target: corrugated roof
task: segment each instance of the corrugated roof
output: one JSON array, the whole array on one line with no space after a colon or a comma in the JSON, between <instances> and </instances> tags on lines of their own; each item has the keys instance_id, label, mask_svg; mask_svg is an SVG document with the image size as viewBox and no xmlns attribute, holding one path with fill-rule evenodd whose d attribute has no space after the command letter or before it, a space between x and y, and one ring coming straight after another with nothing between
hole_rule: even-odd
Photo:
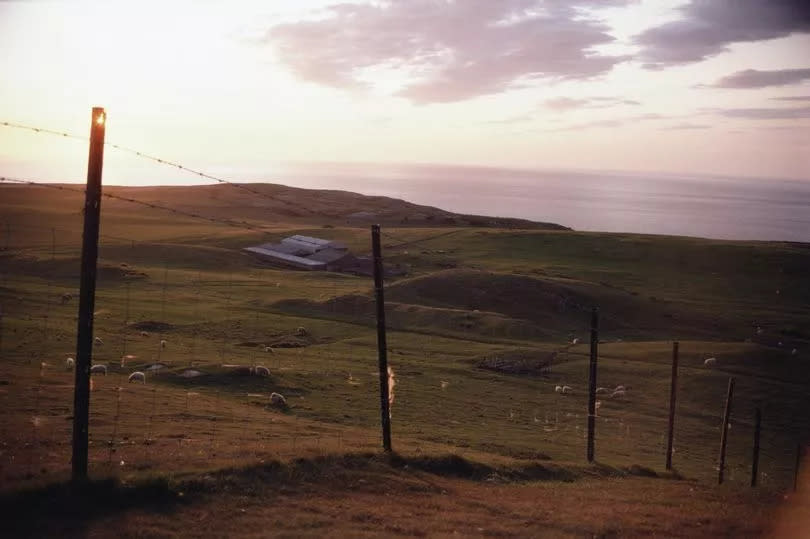
<instances>
[{"instance_id":1,"label":"corrugated roof","mask_svg":"<svg viewBox=\"0 0 810 539\"><path fill-rule=\"evenodd\" d=\"M244 250L254 253L278 259L287 262L300 265L305 267L314 268L325 267L325 263L321 261L311 259L284 253L270 249L266 249L259 247L249 247Z\"/></svg>"}]
</instances>

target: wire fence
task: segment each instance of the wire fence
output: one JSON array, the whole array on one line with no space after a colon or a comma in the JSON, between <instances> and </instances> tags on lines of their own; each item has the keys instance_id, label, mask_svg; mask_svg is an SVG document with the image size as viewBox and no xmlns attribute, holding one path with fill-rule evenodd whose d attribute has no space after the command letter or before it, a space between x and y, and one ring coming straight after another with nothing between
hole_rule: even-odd
<instances>
[{"instance_id":1,"label":"wire fence","mask_svg":"<svg viewBox=\"0 0 810 539\"><path fill-rule=\"evenodd\" d=\"M90 418L90 468L93 475L192 470L345 451L377 451L381 446L374 310L370 280L329 273L317 275L271 269L233 252L186 251L182 242L136 238L101 234L93 364L106 366L105 374L92 374ZM399 451L459 450L565 462L583 462L587 438L588 314L592 306L567 297L556 308L574 319L566 337L550 343L538 324L471 309L422 310L419 306L388 302L389 362L395 373L393 420L394 448ZM9 485L67 474L70 467L74 374L67 358L74 358L82 213L78 204L59 227L6 221L0 231L0 401L0 481ZM616 466L642 465L659 471L665 462L670 367L665 343L650 357L619 347L600 356L595 438L597 461ZM771 384L761 445L760 484L779 489L791 484L797 443L810 428L802 415L805 387L741 377L730 424L726 481L737 484L750 482L753 407L763 396L762 384ZM704 367L704 349L684 344L673 460L679 473L707 481L716 479L726 373ZM264 226L106 193L111 200L207 223L207 235L226 227L262 237ZM453 231L417 237L386 233L395 248L428 242ZM601 311L602 318L630 334L642 330L620 312ZM223 183L242 186L160 158L112 145L156 162ZM0 181L82 194L82 188L0 177ZM618 330L607 330L603 345L619 345ZM143 373L144 381L129 379L134 372Z\"/></svg>"}]
</instances>

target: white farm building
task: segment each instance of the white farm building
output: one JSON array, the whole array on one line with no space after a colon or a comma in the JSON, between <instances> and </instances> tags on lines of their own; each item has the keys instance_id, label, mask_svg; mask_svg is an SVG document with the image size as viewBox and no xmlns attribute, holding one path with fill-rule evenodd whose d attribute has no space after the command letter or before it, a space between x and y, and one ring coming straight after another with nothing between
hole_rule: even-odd
<instances>
[{"instance_id":1,"label":"white farm building","mask_svg":"<svg viewBox=\"0 0 810 539\"><path fill-rule=\"evenodd\" d=\"M282 239L280 243L269 243L244 249L249 252L268 262L304 270L338 271L356 265L357 259L349 251L347 246L341 242L300 235L295 235Z\"/></svg>"}]
</instances>

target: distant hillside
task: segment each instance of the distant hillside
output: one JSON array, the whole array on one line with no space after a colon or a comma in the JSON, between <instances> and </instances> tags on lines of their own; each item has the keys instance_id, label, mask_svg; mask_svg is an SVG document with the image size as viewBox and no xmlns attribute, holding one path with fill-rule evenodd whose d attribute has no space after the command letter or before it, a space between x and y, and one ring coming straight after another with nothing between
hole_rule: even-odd
<instances>
[{"instance_id":1,"label":"distant hillside","mask_svg":"<svg viewBox=\"0 0 810 539\"><path fill-rule=\"evenodd\" d=\"M226 185L136 187L104 186L104 193L169 207L210 217L276 223L280 222L364 226L370 223L403 226L480 226L506 228L570 230L566 227L551 223L535 222L521 219L457 214L434 207L419 205L388 197L363 195L346 191L304 189L275 184L251 183L238 186ZM28 208L65 207L81 203L83 195L73 191L64 191L24 185L0 185L3 202L10 210ZM104 198L101 209L114 212L123 211L132 213L153 212L157 211L120 200ZM83 189L81 185L69 185L73 189Z\"/></svg>"}]
</instances>

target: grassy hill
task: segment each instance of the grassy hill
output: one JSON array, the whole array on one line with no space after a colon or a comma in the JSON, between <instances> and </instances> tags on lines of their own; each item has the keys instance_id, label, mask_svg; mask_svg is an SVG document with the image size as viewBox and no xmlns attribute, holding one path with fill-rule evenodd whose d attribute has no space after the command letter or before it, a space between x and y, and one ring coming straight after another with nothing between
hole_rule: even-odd
<instances>
[{"instance_id":1,"label":"grassy hill","mask_svg":"<svg viewBox=\"0 0 810 539\"><path fill-rule=\"evenodd\" d=\"M278 199L261 201L234 186L110 189L120 195L226 219L250 221L252 231L107 199L103 203L95 331L105 342L94 348L94 362L108 365L109 375L95 377L91 411L91 472L132 482L162 474L206 474L209 470L296 458L370 451L379 447L379 397L371 279L344 274L288 271L266 266L240 249L295 233L343 240L358 254L370 251L369 222L349 215L372 211L383 225L384 260L411 268L408 275L386 282L389 360L396 374L393 426L395 449L407 458L453 452L489 466L522 466L537 462L588 475L602 466L623 471L633 466L663 471L672 339L682 341L674 462L680 476L708 483L714 479L722 409L729 375L737 379L729 443L729 481L735 489L747 484L754 406L763 408L763 486L775 490L790 484L797 442L807 441L810 379L810 249L803 243L729 242L692 238L576 232L549 225L509 220L473 222L468 217L379 197L250 185ZM81 227L81 194L33 187L0 188L0 302L3 311L0 351L0 439L6 440L0 459L0 483L9 488L63 479L68 469L73 374L64 369L64 358L74 355ZM600 308L599 386L629 388L624 399L602 398L597 421L597 468L584 465L588 362L588 325L592 305ZM637 483L671 501L684 493L680 480ZM128 373L156 365L144 386L126 383ZM268 366L270 377L249 376L233 366ZM285 411L268 406L270 392L284 393L289 405ZM607 479L597 476L582 489L607 489ZM562 396L553 390L557 384L571 385L573 394ZM703 366L706 357L717 357L716 369ZM589 524L579 531L600 532Z\"/></svg>"}]
</instances>

